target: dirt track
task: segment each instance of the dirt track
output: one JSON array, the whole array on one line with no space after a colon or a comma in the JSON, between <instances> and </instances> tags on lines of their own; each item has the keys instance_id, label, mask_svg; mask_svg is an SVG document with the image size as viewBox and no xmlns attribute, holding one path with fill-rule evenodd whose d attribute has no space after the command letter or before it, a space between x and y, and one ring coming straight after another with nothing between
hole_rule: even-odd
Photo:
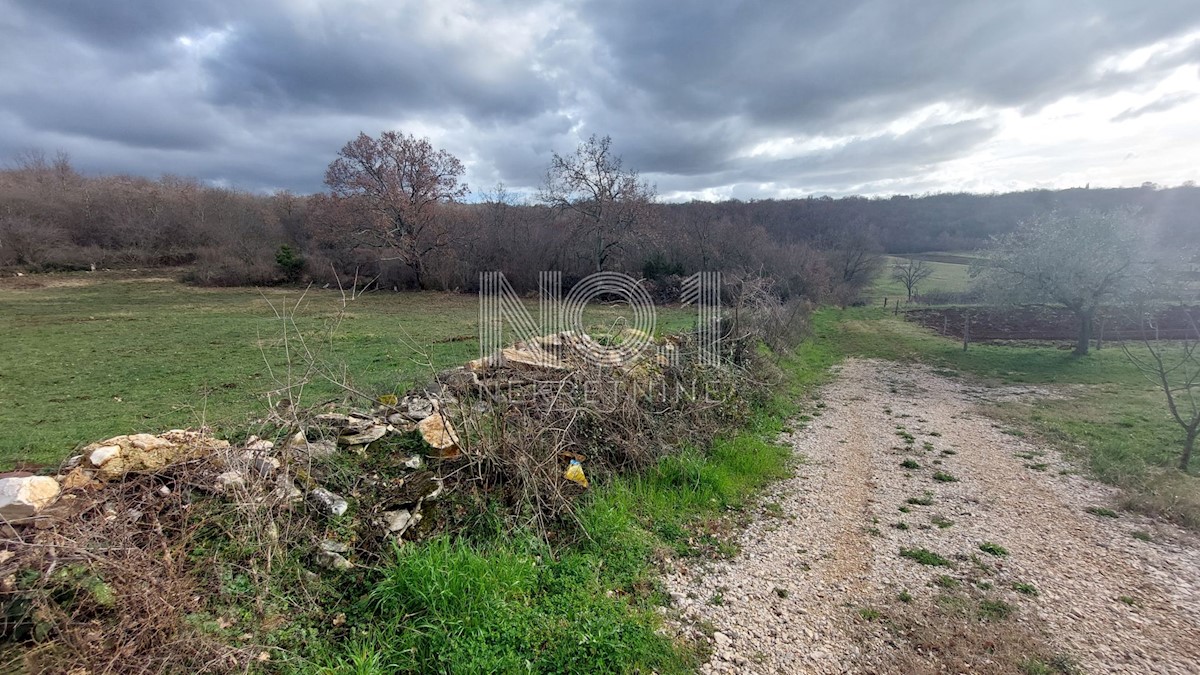
<instances>
[{"instance_id":1,"label":"dirt track","mask_svg":"<svg viewBox=\"0 0 1200 675\"><path fill-rule=\"evenodd\" d=\"M949 669L1008 673L1023 655L1066 654L1086 672L1193 673L1200 671L1200 545L1192 534L1126 512L1113 519L1087 513L1088 507L1112 507L1114 491L1075 475L1060 475L1072 469L1052 452L999 429L977 406L996 400L1054 395L1029 388L983 389L934 375L926 369L875 361L850 360L822 394L823 406L807 427L784 437L805 460L794 477L777 485L764 499L761 515L741 536L742 553L729 562L710 565L682 563L666 581L683 628L710 641L714 654L704 669L715 672L937 672ZM946 606L947 586L964 602L1002 601L1015 609L1010 619L992 622L965 615L940 623L932 617ZM925 548L946 558L949 567L924 566L898 554L901 548ZM989 555L978 548L984 541L1001 545L1008 555ZM906 504L929 491L932 505ZM1013 584L1030 584L1037 595L1017 593ZM956 482L934 481L937 470L951 475ZM1134 538L1135 531L1152 533L1151 542ZM928 638L940 624L943 641ZM901 468L907 457L921 468ZM912 596L907 603L896 599L903 591Z\"/></svg>"}]
</instances>

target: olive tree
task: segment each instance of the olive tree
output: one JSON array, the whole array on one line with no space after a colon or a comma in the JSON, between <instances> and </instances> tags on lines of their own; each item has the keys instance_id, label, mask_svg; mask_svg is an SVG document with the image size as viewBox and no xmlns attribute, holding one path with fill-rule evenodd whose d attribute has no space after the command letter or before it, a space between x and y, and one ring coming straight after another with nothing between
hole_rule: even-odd
<instances>
[{"instance_id":1,"label":"olive tree","mask_svg":"<svg viewBox=\"0 0 1200 675\"><path fill-rule=\"evenodd\" d=\"M1048 304L1062 306L1074 314L1078 327L1075 355L1088 354L1093 324L1097 311L1129 290L1141 264L1141 238L1137 231L1137 219L1132 211L1119 210L1108 212L1084 211L1073 213L1050 212L1023 222L1015 231L994 240L991 252L971 269L971 274L981 295L1003 303L1018 304Z\"/></svg>"}]
</instances>

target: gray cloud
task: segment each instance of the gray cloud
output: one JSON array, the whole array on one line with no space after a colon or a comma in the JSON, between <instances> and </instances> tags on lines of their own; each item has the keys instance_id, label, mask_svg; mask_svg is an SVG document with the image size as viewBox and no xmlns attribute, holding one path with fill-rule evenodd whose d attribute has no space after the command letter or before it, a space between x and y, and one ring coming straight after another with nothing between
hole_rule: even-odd
<instances>
[{"instance_id":1,"label":"gray cloud","mask_svg":"<svg viewBox=\"0 0 1200 675\"><path fill-rule=\"evenodd\" d=\"M1200 95L1196 92L1177 92L1162 97L1148 104L1127 109L1112 118L1114 122L1132 120L1147 114L1167 111L1194 100Z\"/></svg>"},{"instance_id":2,"label":"gray cloud","mask_svg":"<svg viewBox=\"0 0 1200 675\"><path fill-rule=\"evenodd\" d=\"M1200 6L1191 0L985 3L855 0L839 3L732 2L709 5L625 0L598 2L439 0L304 3L221 0L169 3L152 0L0 0L0 154L32 145L66 149L86 170L186 174L252 189L319 190L324 168L342 143L359 132L398 128L429 136L467 162L471 185L479 190L503 181L519 191L535 188L553 150L564 152L591 133L610 133L629 165L641 169L666 194L704 192L764 197L807 191L840 192L874 184L930 190L932 170L972 154L1003 132L1002 110L1030 115L1063 98L1134 92L1145 95L1177 68L1200 65L1200 44L1153 53L1130 68L1101 68L1105 60L1200 30ZM1110 117L1117 124L1194 102L1198 92L1178 91ZM783 153L750 153L761 144L782 144ZM996 176L993 184L1008 184L1014 176ZM805 139L826 140L806 150Z\"/></svg>"}]
</instances>

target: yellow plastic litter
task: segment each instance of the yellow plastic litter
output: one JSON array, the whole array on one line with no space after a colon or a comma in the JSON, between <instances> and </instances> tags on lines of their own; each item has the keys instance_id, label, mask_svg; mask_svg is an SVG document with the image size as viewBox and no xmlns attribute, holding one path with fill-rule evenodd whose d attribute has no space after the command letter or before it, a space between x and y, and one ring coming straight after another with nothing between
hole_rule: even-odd
<instances>
[{"instance_id":1,"label":"yellow plastic litter","mask_svg":"<svg viewBox=\"0 0 1200 675\"><path fill-rule=\"evenodd\" d=\"M394 394L387 394L379 396L378 401L381 405L388 406L396 406L398 403L398 397Z\"/></svg>"},{"instance_id":2,"label":"yellow plastic litter","mask_svg":"<svg viewBox=\"0 0 1200 675\"><path fill-rule=\"evenodd\" d=\"M585 488L588 488L588 481L585 475L581 464L576 460L571 460L569 465L565 473L565 478L574 482Z\"/></svg>"}]
</instances>

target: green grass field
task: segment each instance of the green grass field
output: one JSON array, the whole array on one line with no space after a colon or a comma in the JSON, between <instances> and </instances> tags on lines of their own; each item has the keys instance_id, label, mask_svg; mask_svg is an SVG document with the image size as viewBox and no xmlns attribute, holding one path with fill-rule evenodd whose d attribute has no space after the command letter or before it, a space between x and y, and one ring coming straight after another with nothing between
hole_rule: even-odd
<instances>
[{"instance_id":1,"label":"green grass field","mask_svg":"<svg viewBox=\"0 0 1200 675\"><path fill-rule=\"evenodd\" d=\"M1054 348L974 345L964 354L960 345L874 308L822 309L812 317L812 337L781 363L785 383L736 430L666 457L646 472L598 478L573 513L586 535L548 541L535 532L510 528L495 510L475 514L476 527L401 548L377 567L321 576L320 601L297 595L295 580L309 568L309 551L288 549L267 573L256 567L261 549L230 538L219 519L237 517L226 507L214 512L213 538L192 555L214 566L223 584L204 612L187 616L213 636L234 642L250 630L281 672L343 673L432 672L691 672L704 659L701 645L672 641L661 633L659 564L665 557L718 558L736 551L725 535L761 487L789 473L792 453L774 442L790 417L815 402L814 386L828 378L829 366L848 356L926 362L946 377L971 377L994 383L1071 385L1071 399L994 407L997 423L1031 429L1065 448L1102 479L1130 488L1140 507L1187 522L1200 479L1166 469L1179 438L1153 391L1115 348L1081 359ZM172 281L74 276L52 277L47 288L0 288L5 349L0 358L0 453L10 463L58 460L76 444L115 433L222 419L229 434L245 432L237 423L261 412L286 363L281 325L271 307L298 307L288 349L296 349L295 334L306 335L312 350L324 335L320 359L349 373L354 386L374 394L401 391L425 377L431 367L414 357L425 351L438 369L476 356L477 304L472 296L429 294L372 294L353 302L337 325L342 296L329 291L298 290L196 289ZM684 309L661 311L661 329L686 328L693 319ZM308 389L305 402L340 394L327 382ZM611 322L618 313L610 308L589 314L588 325Z\"/></svg>"},{"instance_id":2,"label":"green grass field","mask_svg":"<svg viewBox=\"0 0 1200 675\"><path fill-rule=\"evenodd\" d=\"M194 515L213 536L199 536L189 558L202 561L220 583L201 611L189 613L186 620L211 638L242 644L247 633L271 655L272 672L355 673L426 672L693 672L704 656L697 645L664 635L658 565L666 554L701 558L731 554L735 549L723 533L762 485L789 474L793 453L774 442L789 416L811 402L810 393L840 356L829 341L809 341L781 363L787 385L756 403L749 418L725 433L667 456L646 472L597 477L572 512L581 529L563 524L551 541L505 517L499 502L486 504L463 530L398 548L378 566L320 575L315 582L296 583L313 565L307 547L280 549L264 571L261 547L242 525L240 512L216 501ZM46 288L0 288L6 349L0 362L1 430L8 462L58 460L76 443L121 431L152 429L221 417L229 434L244 433L236 421L259 412L284 363L280 323L271 307L298 302L300 291L203 290L165 280L58 277ZM341 308L340 294L311 291L297 307L297 325L315 350L315 337L331 333L333 347L321 357L352 372L354 385L372 392L401 391L429 370L413 359L415 345L426 345L436 368L475 357L476 299L467 295L377 294L356 301L333 331L326 330ZM686 329L695 320L690 312L676 308L659 312L661 330ZM586 314L588 326L611 323L620 312L610 307ZM305 395L315 401L338 393L332 386L315 387ZM189 401L208 398L202 414ZM366 461L347 453L346 462Z\"/></svg>"},{"instance_id":3,"label":"green grass field","mask_svg":"<svg viewBox=\"0 0 1200 675\"><path fill-rule=\"evenodd\" d=\"M909 258L923 260L933 269L932 275L918 284L917 291L921 293L940 292L964 292L970 288L970 280L968 276L969 265L972 258L965 254L928 253L909 256L885 256L884 264L880 273L872 285L863 295L875 304L881 303L884 297L903 300L908 296L902 283L893 279L891 275L893 266L897 263L904 263Z\"/></svg>"},{"instance_id":4,"label":"green grass field","mask_svg":"<svg viewBox=\"0 0 1200 675\"><path fill-rule=\"evenodd\" d=\"M478 357L478 300L472 295L429 293L371 293L354 300L343 310L341 293L332 289L201 289L166 279L100 274L73 274L6 279L0 286L0 468L56 464L79 445L119 434L207 424L222 434L238 434L293 382L303 380L304 344L324 367L303 390L298 402L306 406L346 394L331 381L343 379L365 394L401 393L429 378L433 372ZM693 314L677 308L658 308L659 331L690 327ZM584 314L589 326L613 322L622 311L599 307ZM536 317L536 300L529 306Z\"/></svg>"}]
</instances>

